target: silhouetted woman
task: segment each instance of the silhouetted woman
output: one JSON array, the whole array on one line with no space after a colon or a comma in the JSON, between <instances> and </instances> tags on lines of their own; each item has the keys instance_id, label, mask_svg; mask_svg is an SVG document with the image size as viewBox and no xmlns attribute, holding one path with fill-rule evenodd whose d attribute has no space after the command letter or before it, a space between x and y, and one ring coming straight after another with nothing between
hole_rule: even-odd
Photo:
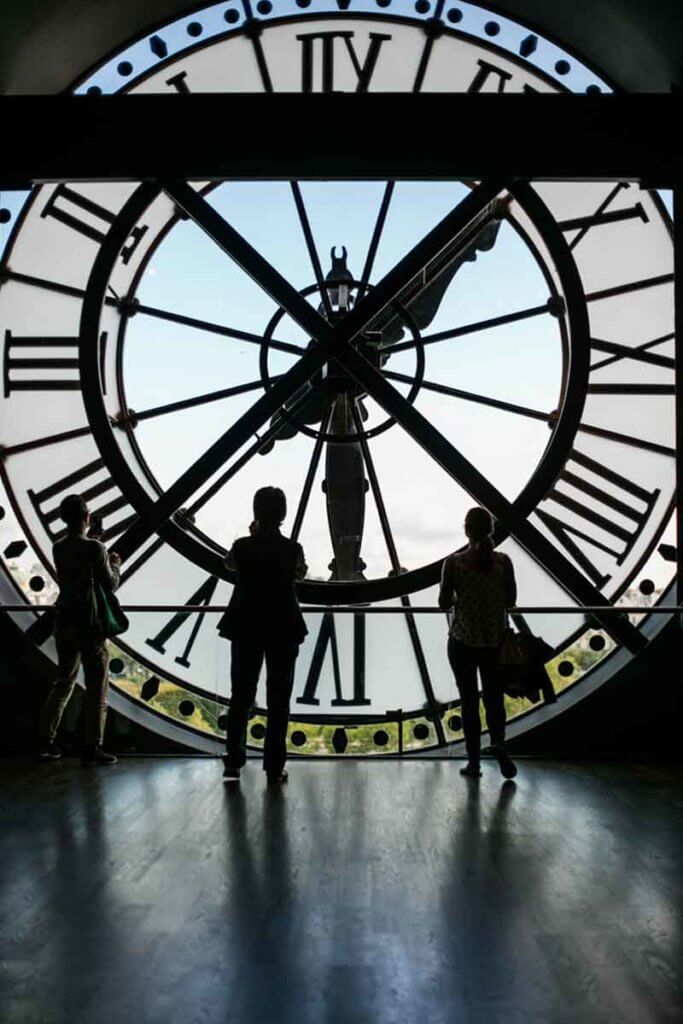
<instances>
[{"instance_id":1,"label":"silhouetted woman","mask_svg":"<svg viewBox=\"0 0 683 1024\"><path fill-rule=\"evenodd\" d=\"M218 626L220 634L231 640L231 700L228 712L224 779L239 780L240 770L246 761L246 734L249 715L255 700L258 681L264 659L266 664L266 691L268 716L262 764L270 782L286 781L286 737L296 657L307 631L296 595L295 582L304 578L307 569L301 544L282 536L280 527L286 515L286 497L280 488L264 487L255 492L253 503L254 520L250 527L250 536L236 539L226 559L226 567L237 572L237 583L229 606Z\"/></svg>"},{"instance_id":2,"label":"silhouetted woman","mask_svg":"<svg viewBox=\"0 0 683 1024\"><path fill-rule=\"evenodd\" d=\"M507 778L515 777L516 767L507 754L504 747L505 725L504 696L497 663L499 647L507 624L506 609L514 605L516 598L516 586L512 562L508 556L494 551L492 539L493 521L487 510L476 506L468 511L464 524L469 543L466 549L450 555L444 560L438 605L444 610L452 612L448 643L448 656L460 695L462 718L468 761L461 774L473 777L480 776L480 739L481 729L477 680L477 669L480 673L484 707L494 755L498 761L502 774Z\"/></svg>"},{"instance_id":3,"label":"silhouetted woman","mask_svg":"<svg viewBox=\"0 0 683 1024\"><path fill-rule=\"evenodd\" d=\"M112 593L118 587L120 558L116 553L109 554L100 540L87 534L92 516L82 495L72 494L65 497L60 504L59 513L67 528L66 536L56 542L53 548L53 557L59 588L56 610L55 638L58 656L58 677L43 706L38 726L39 742L39 759L47 761L61 757L55 738L63 713L73 692L79 667L83 665L85 689L83 712L84 746L82 759L84 765L116 765L117 758L102 749L107 703L109 654L106 640L99 623L94 592L95 585L99 585L105 592Z\"/></svg>"}]
</instances>

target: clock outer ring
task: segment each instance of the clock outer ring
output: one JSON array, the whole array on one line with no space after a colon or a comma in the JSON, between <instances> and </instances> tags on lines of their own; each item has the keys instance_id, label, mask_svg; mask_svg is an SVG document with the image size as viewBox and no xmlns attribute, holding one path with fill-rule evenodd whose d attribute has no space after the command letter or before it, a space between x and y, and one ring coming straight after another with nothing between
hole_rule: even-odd
<instances>
[{"instance_id":1,"label":"clock outer ring","mask_svg":"<svg viewBox=\"0 0 683 1024\"><path fill-rule=\"evenodd\" d=\"M530 218L543 238L561 283L566 304L566 317L570 327L569 370L557 420L549 442L535 472L511 504L518 513L527 517L551 489L567 458L580 423L588 385L590 354L590 331L585 294L574 258L557 224L545 204L528 183L517 183L508 189ZM136 511L144 510L154 503L129 466L117 443L102 396L97 341L106 290L115 262L132 229L162 190L154 181L141 185L129 198L116 218L98 252L91 270L82 307L80 326L79 360L84 407L97 446L115 481ZM330 606L381 601L423 590L439 581L443 558L399 576L362 582L301 582L299 592L305 602ZM157 531L159 536L183 556L210 574L235 582L234 573L224 568L222 555L209 549L170 519ZM499 543L510 534L504 520L498 520L495 542Z\"/></svg>"}]
</instances>

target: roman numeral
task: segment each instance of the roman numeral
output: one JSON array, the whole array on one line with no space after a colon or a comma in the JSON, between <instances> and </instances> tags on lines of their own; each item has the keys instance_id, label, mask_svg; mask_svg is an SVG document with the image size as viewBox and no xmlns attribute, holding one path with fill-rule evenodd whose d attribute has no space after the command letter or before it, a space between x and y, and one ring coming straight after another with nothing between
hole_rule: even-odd
<instances>
[{"instance_id":1,"label":"roman numeral","mask_svg":"<svg viewBox=\"0 0 683 1024\"><path fill-rule=\"evenodd\" d=\"M569 244L569 249L575 249L589 231L596 227L608 224L635 219L639 219L644 223L648 223L649 219L641 203L637 202L630 207L616 210L609 209L613 202L622 191L631 187L629 183L622 182L617 184L595 211L589 215L558 222L560 229L564 232L578 231L576 235Z\"/></svg>"},{"instance_id":2,"label":"roman numeral","mask_svg":"<svg viewBox=\"0 0 683 1024\"><path fill-rule=\"evenodd\" d=\"M591 364L591 372L626 359L632 359L643 364L656 366L662 368L675 370L675 361L672 357L664 356L651 350L674 339L674 333L668 333L650 341L632 347L600 339L591 338L591 349L599 352L606 353L608 357Z\"/></svg>"},{"instance_id":3,"label":"roman numeral","mask_svg":"<svg viewBox=\"0 0 683 1024\"><path fill-rule=\"evenodd\" d=\"M191 91L187 82L187 72L183 71L176 74L167 80L166 81L166 85L174 89L176 92L186 94L190 93Z\"/></svg>"},{"instance_id":4,"label":"roman numeral","mask_svg":"<svg viewBox=\"0 0 683 1024\"><path fill-rule=\"evenodd\" d=\"M99 244L103 242L110 227L116 219L116 214L65 184L60 184L53 192L41 213L42 218L51 217ZM147 225L134 227L129 236L130 241L121 251L120 257L124 265L128 263L147 230Z\"/></svg>"},{"instance_id":5,"label":"roman numeral","mask_svg":"<svg viewBox=\"0 0 683 1024\"><path fill-rule=\"evenodd\" d=\"M187 611L177 611L155 636L145 641L148 645L161 654L165 654L168 642L187 620L194 615L195 619L183 652L174 659L176 663L186 668L191 667L190 656L206 616L197 612ZM215 592L218 582L218 576L209 576L184 604L187 606L205 606L209 604Z\"/></svg>"},{"instance_id":6,"label":"roman numeral","mask_svg":"<svg viewBox=\"0 0 683 1024\"><path fill-rule=\"evenodd\" d=\"M329 645L331 655L335 695L331 702L332 706L356 706L367 705L372 702L365 696L365 616L361 613L353 614L353 697L344 698L342 689L336 628L333 613L327 611L323 616L303 692L297 699L297 703L312 705L319 705L320 701L316 694L326 653Z\"/></svg>"},{"instance_id":7,"label":"roman numeral","mask_svg":"<svg viewBox=\"0 0 683 1024\"><path fill-rule=\"evenodd\" d=\"M574 449L555 486L545 498L578 517L579 524L559 518L559 514L537 509L537 515L570 555L597 586L602 587L612 576L602 572L591 560L580 541L608 555L616 565L622 564L645 525L659 495L659 490L649 491L582 453ZM594 501L590 506L559 487L563 481ZM580 470L587 471L621 493L619 497L582 475ZM624 526L614 521L614 512L625 518L633 525Z\"/></svg>"},{"instance_id":8,"label":"roman numeral","mask_svg":"<svg viewBox=\"0 0 683 1024\"><path fill-rule=\"evenodd\" d=\"M79 360L78 355L79 337L50 337L16 336L8 328L5 332L5 340L3 356L3 386L5 399L15 392L37 391L41 392L74 391L80 390ZM107 335L104 331L100 336L100 362L104 357Z\"/></svg>"},{"instance_id":9,"label":"roman numeral","mask_svg":"<svg viewBox=\"0 0 683 1024\"><path fill-rule=\"evenodd\" d=\"M491 84L495 87L490 91L501 93L506 91L508 83L513 79L513 74L483 59L477 59L477 71L467 90L468 93L478 93L483 91L490 79L494 79ZM536 89L528 85L524 85L522 92L529 93L537 93Z\"/></svg>"},{"instance_id":10,"label":"roman numeral","mask_svg":"<svg viewBox=\"0 0 683 1024\"><path fill-rule=\"evenodd\" d=\"M103 524L103 541L107 542L128 527L138 517L110 476L101 474L105 467L103 459L96 459L39 491L28 490L28 495L47 534L55 541L64 537L66 530L59 515L59 503L69 493L80 493L92 511L101 517Z\"/></svg>"},{"instance_id":11,"label":"roman numeral","mask_svg":"<svg viewBox=\"0 0 683 1024\"><path fill-rule=\"evenodd\" d=\"M633 360L642 367L651 366L670 371L670 383L659 382L651 383L637 376L639 367L634 367L634 382L609 382L600 374L590 380L587 393L634 397L641 396L659 396L666 397L675 395L675 384L674 380L675 362L674 358L660 354L652 350L660 345L673 340L675 334L669 333L637 346L628 346L600 339L591 338L591 352L604 353L603 357L591 363L590 370L591 375L608 366L627 360Z\"/></svg>"},{"instance_id":12,"label":"roman numeral","mask_svg":"<svg viewBox=\"0 0 683 1024\"><path fill-rule=\"evenodd\" d=\"M477 60L478 69L474 78L467 90L468 93L475 93L483 91L483 89L490 77L494 76L496 87L495 91L499 93L503 93L507 83L513 78L512 74L482 59Z\"/></svg>"},{"instance_id":13,"label":"roman numeral","mask_svg":"<svg viewBox=\"0 0 683 1024\"><path fill-rule=\"evenodd\" d=\"M391 36L373 32L369 33L369 44L364 61L361 63L352 41L355 35L354 31L331 31L296 35L302 46L302 91L307 94L315 91L328 92L334 91L335 66L335 54L338 40L343 42L346 53L350 59L357 78L356 92L367 92L379 58L381 48L384 42L391 40ZM320 53L320 89L315 89L315 54L318 49Z\"/></svg>"}]
</instances>

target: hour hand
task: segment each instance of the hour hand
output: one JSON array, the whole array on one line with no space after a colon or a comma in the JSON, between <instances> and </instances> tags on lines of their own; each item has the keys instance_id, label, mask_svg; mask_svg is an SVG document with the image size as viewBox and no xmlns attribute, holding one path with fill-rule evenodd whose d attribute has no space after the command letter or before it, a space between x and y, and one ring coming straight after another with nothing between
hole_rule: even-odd
<instances>
[{"instance_id":1,"label":"hour hand","mask_svg":"<svg viewBox=\"0 0 683 1024\"><path fill-rule=\"evenodd\" d=\"M401 311L407 311L416 327L421 330L427 328L435 318L446 291L459 269L466 263L476 261L478 253L491 250L496 242L502 221L509 205L509 198L495 201L493 218L483 226L472 242L463 250L453 255L459 248L456 242L442 251L425 269L404 288L391 306L386 308L369 326L369 330L381 332L381 348L389 347L402 340L407 320Z\"/></svg>"}]
</instances>

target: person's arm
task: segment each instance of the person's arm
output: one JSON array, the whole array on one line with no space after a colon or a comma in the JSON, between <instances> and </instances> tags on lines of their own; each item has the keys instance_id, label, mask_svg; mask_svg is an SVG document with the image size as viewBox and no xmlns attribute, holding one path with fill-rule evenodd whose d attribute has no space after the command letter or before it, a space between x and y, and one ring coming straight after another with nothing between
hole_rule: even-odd
<instances>
[{"instance_id":1,"label":"person's arm","mask_svg":"<svg viewBox=\"0 0 683 1024\"><path fill-rule=\"evenodd\" d=\"M297 543L297 557L295 569L295 580L298 582L304 579L308 570L302 546Z\"/></svg>"},{"instance_id":2,"label":"person's arm","mask_svg":"<svg viewBox=\"0 0 683 1024\"><path fill-rule=\"evenodd\" d=\"M517 599L517 588L513 564L511 560L508 556L504 556L504 560L503 567L504 571L505 589L506 603L508 608L514 607Z\"/></svg>"},{"instance_id":3,"label":"person's arm","mask_svg":"<svg viewBox=\"0 0 683 1024\"><path fill-rule=\"evenodd\" d=\"M449 556L444 561L442 571L438 602L440 608L444 611L450 610L454 605L455 577L453 559Z\"/></svg>"},{"instance_id":4,"label":"person's arm","mask_svg":"<svg viewBox=\"0 0 683 1024\"><path fill-rule=\"evenodd\" d=\"M101 542L96 542L96 551L94 565L94 577L95 581L101 584L106 590L115 591L119 585L120 577L120 564L118 558L114 556L110 559L107 550Z\"/></svg>"},{"instance_id":5,"label":"person's arm","mask_svg":"<svg viewBox=\"0 0 683 1024\"><path fill-rule=\"evenodd\" d=\"M233 571L237 571L237 565L235 555L235 545L233 545L226 556L223 563L225 568Z\"/></svg>"}]
</instances>

